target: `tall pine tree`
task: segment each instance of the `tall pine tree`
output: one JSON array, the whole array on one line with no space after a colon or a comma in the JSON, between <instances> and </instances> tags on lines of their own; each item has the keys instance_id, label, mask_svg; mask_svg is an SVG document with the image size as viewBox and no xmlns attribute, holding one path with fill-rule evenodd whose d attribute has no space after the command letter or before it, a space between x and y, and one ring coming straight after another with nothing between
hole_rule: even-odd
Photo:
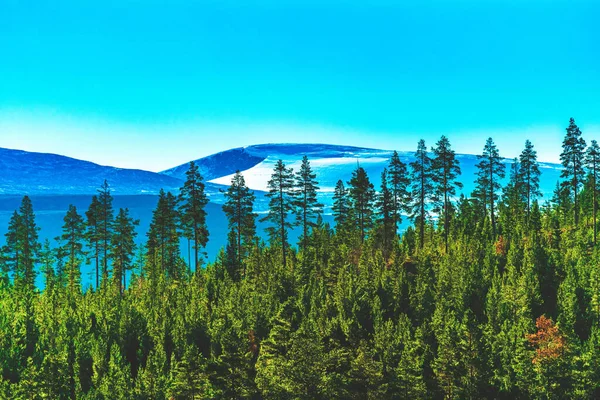
<instances>
[{"instance_id":1,"label":"tall pine tree","mask_svg":"<svg viewBox=\"0 0 600 400\"><path fill-rule=\"evenodd\" d=\"M97 196L93 196L91 203L88 209L85 213L86 217L86 230L85 235L87 246L89 250L88 254L90 258L88 260L93 260L95 267L95 280L96 288L99 288L100 270L99 271L100 263L101 241L99 225L101 209L99 201Z\"/></svg>"},{"instance_id":2,"label":"tall pine tree","mask_svg":"<svg viewBox=\"0 0 600 400\"><path fill-rule=\"evenodd\" d=\"M81 277L80 266L85 254L83 250L83 246L85 231L84 218L78 214L76 207L71 204L64 218L63 223L61 239L63 243L63 248L67 257L66 269L67 285L68 290L72 295L76 293L80 290L80 283Z\"/></svg>"},{"instance_id":3,"label":"tall pine tree","mask_svg":"<svg viewBox=\"0 0 600 400\"><path fill-rule=\"evenodd\" d=\"M388 166L388 180L389 188L392 193L394 233L397 234L399 225L402 221L401 215L402 211L407 211L408 206L409 194L408 190L410 182L406 164L401 161L397 152L395 150Z\"/></svg>"},{"instance_id":4,"label":"tall pine tree","mask_svg":"<svg viewBox=\"0 0 600 400\"><path fill-rule=\"evenodd\" d=\"M301 246L304 251L306 251L309 234L309 229L315 226L315 220L321 212L323 205L318 202L317 195L319 188L316 179L316 175L312 170L306 154L302 160L302 164L295 176L295 182L296 198L294 204L296 208L297 221L302 228Z\"/></svg>"},{"instance_id":5,"label":"tall pine tree","mask_svg":"<svg viewBox=\"0 0 600 400\"><path fill-rule=\"evenodd\" d=\"M274 168L271 178L268 182L269 192L265 195L270 199L268 213L261 221L267 221L271 223L267 230L272 242L281 245L283 266L287 266L288 229L291 229L292 225L287 216L294 211L294 181L293 170L286 167L282 160L278 160Z\"/></svg>"},{"instance_id":6,"label":"tall pine tree","mask_svg":"<svg viewBox=\"0 0 600 400\"><path fill-rule=\"evenodd\" d=\"M479 161L477 168L476 190L474 194L484 205L484 210L489 211L492 227L492 232L495 238L496 232L496 214L495 206L498 199L498 191L501 187L500 180L505 177L505 167L499 154L498 150L491 137L487 139L482 154L477 156Z\"/></svg>"},{"instance_id":7,"label":"tall pine tree","mask_svg":"<svg viewBox=\"0 0 600 400\"><path fill-rule=\"evenodd\" d=\"M98 209L97 220L99 243L103 255L102 262L102 279L108 279L109 257L109 251L110 241L112 234L112 228L114 217L112 204L113 200L108 182L105 180L98 192Z\"/></svg>"},{"instance_id":8,"label":"tall pine tree","mask_svg":"<svg viewBox=\"0 0 600 400\"><path fill-rule=\"evenodd\" d=\"M339 230L344 226L345 226L348 219L348 215L350 207L348 196L348 192L344 185L343 180L338 180L336 184L333 197L333 201L332 210L337 229Z\"/></svg>"},{"instance_id":9,"label":"tall pine tree","mask_svg":"<svg viewBox=\"0 0 600 400\"><path fill-rule=\"evenodd\" d=\"M233 251L233 258L235 261L234 271L233 275L236 275L242 266L243 260L247 255L251 246L256 233L256 215L253 211L253 205L255 198L254 192L249 189L246 185L244 177L239 171L236 171L229 188L224 192L225 202L222 208L228 219L228 224L229 228L233 233L233 242L228 244ZM242 274L245 275L245 269Z\"/></svg>"},{"instance_id":10,"label":"tall pine tree","mask_svg":"<svg viewBox=\"0 0 600 400\"><path fill-rule=\"evenodd\" d=\"M437 207L436 211L441 213L443 217L445 249L448 253L448 245L450 218L451 198L456 195L456 188L462 188L462 184L455 179L461 174L459 160L455 157L455 153L451 148L449 140L443 135L433 149L435 157L432 161L432 167L435 189L435 202L442 205Z\"/></svg>"},{"instance_id":11,"label":"tall pine tree","mask_svg":"<svg viewBox=\"0 0 600 400\"><path fill-rule=\"evenodd\" d=\"M120 294L126 289L126 279L127 271L132 269L132 264L136 249L135 238L137 235L135 228L139 224L139 220L136 220L130 217L128 208L120 208L115 220L111 242L110 255L113 262L113 278L118 288Z\"/></svg>"},{"instance_id":12,"label":"tall pine tree","mask_svg":"<svg viewBox=\"0 0 600 400\"><path fill-rule=\"evenodd\" d=\"M586 146L585 140L581 136L581 131L576 124L574 119L570 118L569 125L566 130L567 131L562 146L563 150L560 156L561 162L563 166L563 170L560 177L565 179L562 183L563 188L570 191L574 207L574 221L576 227L579 221L578 196L578 192L580 187L583 182L584 173L585 155L584 151Z\"/></svg>"},{"instance_id":13,"label":"tall pine tree","mask_svg":"<svg viewBox=\"0 0 600 400\"><path fill-rule=\"evenodd\" d=\"M205 209L208 199L205 193L205 186L197 165L192 161L186 174L186 180L183 186L180 190L179 201L180 206L181 222L184 228L184 232L188 232L190 238L193 242L194 256L194 266L197 271L199 263L199 251L207 245L209 233L206 222L206 213Z\"/></svg>"},{"instance_id":14,"label":"tall pine tree","mask_svg":"<svg viewBox=\"0 0 600 400\"><path fill-rule=\"evenodd\" d=\"M542 195L539 189L539 184L540 172L537 160L537 153L534 149L534 147L530 141L526 140L524 149L519 157L519 179L522 184L523 195L526 200L526 216L528 224L532 202L537 199L537 197Z\"/></svg>"},{"instance_id":15,"label":"tall pine tree","mask_svg":"<svg viewBox=\"0 0 600 400\"><path fill-rule=\"evenodd\" d=\"M351 201L354 217L361 236L361 243L364 242L367 230L371 228L373 223L373 203L375 199L375 192L373 184L370 181L364 168L357 166L357 169L353 172L351 180L348 182L349 188L349 196Z\"/></svg>"},{"instance_id":16,"label":"tall pine tree","mask_svg":"<svg viewBox=\"0 0 600 400\"><path fill-rule=\"evenodd\" d=\"M418 143L417 150L415 154L415 161L410 163L411 171L411 190L410 217L418 225L419 235L419 247L423 249L425 238L425 226L428 215L428 203L433 197L433 188L432 161L427 152L426 142L422 139Z\"/></svg>"}]
</instances>

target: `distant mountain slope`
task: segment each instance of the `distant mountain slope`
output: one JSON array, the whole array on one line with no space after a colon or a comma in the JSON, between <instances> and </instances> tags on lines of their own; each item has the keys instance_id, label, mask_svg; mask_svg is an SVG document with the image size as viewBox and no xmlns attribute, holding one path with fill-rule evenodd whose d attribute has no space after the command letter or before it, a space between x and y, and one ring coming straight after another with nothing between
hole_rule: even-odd
<instances>
[{"instance_id":1,"label":"distant mountain slope","mask_svg":"<svg viewBox=\"0 0 600 400\"><path fill-rule=\"evenodd\" d=\"M282 159L288 167L292 167L295 171L299 169L303 155L307 155L319 182L321 199L327 205L331 205L331 198L336 182L340 179L347 183L353 171L359 163L367 172L376 189L379 189L381 172L386 167L393 152L389 150L384 150L344 146L316 144L266 144L246 147L247 153L264 159L253 166L244 170L241 166L236 166L242 171L248 185L251 189L265 191L275 163L278 159ZM542 173L540 181L540 189L544 195L543 200L550 198L560 175L561 168L560 164L546 163L540 163L540 169ZM465 154L457 154L463 174L459 179L464 185L462 192L468 195L473 191L476 172L477 156ZM231 180L231 174L211 179L210 182L227 186ZM414 160L413 152L399 152L401 160L407 164ZM506 170L506 183L509 175L512 160L505 158ZM218 176L217 171L213 173Z\"/></svg>"},{"instance_id":2,"label":"distant mountain slope","mask_svg":"<svg viewBox=\"0 0 600 400\"><path fill-rule=\"evenodd\" d=\"M209 180L221 177L225 175L233 174L238 170L242 171L250 168L264 160L265 157L251 154L244 148L235 148L226 151L217 153L194 161L199 167L200 172L205 180ZM185 180L185 174L189 169L189 162L161 172L161 174L183 180Z\"/></svg>"},{"instance_id":3,"label":"distant mountain slope","mask_svg":"<svg viewBox=\"0 0 600 400\"><path fill-rule=\"evenodd\" d=\"M0 194L93 194L106 178L115 194L149 194L158 193L161 188L168 190L176 190L183 184L179 179L152 172L132 169L124 169L100 165L90 162L54 154L29 152L25 151L0 148Z\"/></svg>"}]
</instances>

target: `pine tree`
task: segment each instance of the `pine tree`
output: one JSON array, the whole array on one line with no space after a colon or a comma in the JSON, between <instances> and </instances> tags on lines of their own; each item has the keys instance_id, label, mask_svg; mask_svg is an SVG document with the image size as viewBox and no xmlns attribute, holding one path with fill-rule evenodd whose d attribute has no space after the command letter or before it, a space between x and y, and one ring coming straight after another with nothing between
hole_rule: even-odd
<instances>
[{"instance_id":1,"label":"pine tree","mask_svg":"<svg viewBox=\"0 0 600 400\"><path fill-rule=\"evenodd\" d=\"M63 242L64 251L67 255L66 273L67 277L67 286L70 293L74 294L80 290L81 278L80 265L82 260L85 256L83 249L83 244L85 231L85 227L83 217L79 215L75 206L71 204L63 220L64 221L61 238Z\"/></svg>"},{"instance_id":2,"label":"pine tree","mask_svg":"<svg viewBox=\"0 0 600 400\"><path fill-rule=\"evenodd\" d=\"M597 242L597 213L598 191L598 176L600 165L600 147L596 140L592 140L590 145L587 149L585 163L586 161L586 166L590 172L591 177L592 181L593 206L593 220L594 246Z\"/></svg>"},{"instance_id":3,"label":"pine tree","mask_svg":"<svg viewBox=\"0 0 600 400\"><path fill-rule=\"evenodd\" d=\"M195 270L198 270L200 248L204 248L208 241L209 232L206 223L206 213L205 208L208 202L208 199L205 193L205 185L197 165L192 161L186 174L186 180L183 186L180 190L179 201L180 206L181 222L184 227L184 231L188 232L191 237L187 239L193 239L194 259L194 264Z\"/></svg>"},{"instance_id":4,"label":"pine tree","mask_svg":"<svg viewBox=\"0 0 600 400\"><path fill-rule=\"evenodd\" d=\"M85 236L87 243L87 245L90 250L89 254L94 261L95 265L95 278L96 288L99 289L99 283L100 273L99 269L100 263L99 261L101 248L100 230L99 227L101 210L101 206L97 196L93 196L89 207L85 214L86 214L86 228Z\"/></svg>"},{"instance_id":5,"label":"pine tree","mask_svg":"<svg viewBox=\"0 0 600 400\"><path fill-rule=\"evenodd\" d=\"M394 198L393 193L390 189L388 183L389 182L387 169L385 167L381 175L381 186L380 191L377 196L376 207L377 207L379 216L378 221L380 225L384 252L386 260L389 256L392 242L396 236L396 232L394 229L396 221L394 211L395 213Z\"/></svg>"},{"instance_id":6,"label":"pine tree","mask_svg":"<svg viewBox=\"0 0 600 400\"><path fill-rule=\"evenodd\" d=\"M112 197L110 187L106 179L98 191L98 209L97 220L99 244L100 249L103 254L102 263L102 276L104 281L108 278L109 254L110 241L112 233L112 226L114 218L113 214Z\"/></svg>"},{"instance_id":7,"label":"pine tree","mask_svg":"<svg viewBox=\"0 0 600 400\"><path fill-rule=\"evenodd\" d=\"M161 189L156 209L154 210L151 223L147 235L148 239L147 246L147 256L153 266L160 266L161 271L171 277L177 278L179 275L178 265L179 253L179 215L177 209L177 199L171 192L165 192Z\"/></svg>"},{"instance_id":8,"label":"pine tree","mask_svg":"<svg viewBox=\"0 0 600 400\"><path fill-rule=\"evenodd\" d=\"M530 141L526 140L524 149L519 157L519 174L523 187L523 192L526 199L526 216L528 223L530 214L532 202L537 199L537 197L542 195L539 189L539 184L540 172L537 160L537 153L534 149L534 147Z\"/></svg>"},{"instance_id":9,"label":"pine tree","mask_svg":"<svg viewBox=\"0 0 600 400\"><path fill-rule=\"evenodd\" d=\"M233 260L235 260L235 270L239 271L242 266L243 260L247 255L252 245L253 239L256 234L256 215L253 211L253 205L255 198L254 192L249 189L246 185L244 177L239 171L236 171L229 188L224 192L225 202L222 208L228 219L228 224L233 236L233 241L230 240L229 245L233 253ZM245 275L245 267L242 275Z\"/></svg>"},{"instance_id":10,"label":"pine tree","mask_svg":"<svg viewBox=\"0 0 600 400\"><path fill-rule=\"evenodd\" d=\"M455 158L455 153L451 148L449 140L443 135L433 150L435 157L432 161L431 165L435 187L435 199L437 203L441 202L443 206L437 207L436 211L442 213L444 220L444 232L445 246L446 254L448 251L448 243L450 219L451 197L456 195L456 188L462 188L463 184L455 180L461 173L459 160Z\"/></svg>"},{"instance_id":11,"label":"pine tree","mask_svg":"<svg viewBox=\"0 0 600 400\"><path fill-rule=\"evenodd\" d=\"M428 201L433 198L433 179L431 165L432 161L427 152L427 148L423 139L418 142L417 150L415 154L415 161L410 163L411 171L411 193L410 216L418 227L419 233L419 247L423 249L425 238L425 226L428 215Z\"/></svg>"},{"instance_id":12,"label":"pine tree","mask_svg":"<svg viewBox=\"0 0 600 400\"><path fill-rule=\"evenodd\" d=\"M50 292L52 291L56 280L55 274L54 265L55 258L53 249L51 247L49 239L46 239L43 244L40 251L39 257L41 266L40 271L44 277L44 290Z\"/></svg>"},{"instance_id":13,"label":"pine tree","mask_svg":"<svg viewBox=\"0 0 600 400\"><path fill-rule=\"evenodd\" d=\"M408 190L410 182L406 164L401 161L397 152L398 151L394 151L388 167L388 181L390 189L392 193L393 205L394 233L397 234L399 226L402 221L401 215L402 211L407 211L408 209L409 194Z\"/></svg>"},{"instance_id":14,"label":"pine tree","mask_svg":"<svg viewBox=\"0 0 600 400\"><path fill-rule=\"evenodd\" d=\"M350 207L347 189L346 189L342 180L338 180L335 189L333 197L333 204L332 209L336 226L338 230L346 224Z\"/></svg>"},{"instance_id":15,"label":"pine tree","mask_svg":"<svg viewBox=\"0 0 600 400\"><path fill-rule=\"evenodd\" d=\"M357 169L353 172L351 180L348 182L349 188L349 196L351 201L353 212L361 237L361 243L364 242L367 230L372 227L373 219L373 203L375 199L375 192L373 184L370 181L364 168L357 166Z\"/></svg>"},{"instance_id":16,"label":"pine tree","mask_svg":"<svg viewBox=\"0 0 600 400\"><path fill-rule=\"evenodd\" d=\"M578 191L583 181L584 173L585 153L584 153L586 145L585 141L581 136L581 131L572 117L569 124L562 146L563 150L560 156L561 162L564 168L561 174L561 178L567 179L560 184L570 192L573 200L574 210L574 221L576 227L579 222L578 195Z\"/></svg>"},{"instance_id":17,"label":"pine tree","mask_svg":"<svg viewBox=\"0 0 600 400\"><path fill-rule=\"evenodd\" d=\"M263 222L267 221L271 223L267 230L272 242L281 245L283 266L287 266L288 229L292 229L292 225L288 220L288 215L294 211L294 187L293 170L286 167L282 160L278 160L268 183L269 192L265 195L270 199L268 214L260 220Z\"/></svg>"},{"instance_id":18,"label":"pine tree","mask_svg":"<svg viewBox=\"0 0 600 400\"><path fill-rule=\"evenodd\" d=\"M113 261L113 277L121 294L126 288L126 279L127 271L132 269L132 264L136 249L135 238L137 234L134 228L139 225L139 221L130 217L128 208L120 208L114 222L113 232L111 240L110 256Z\"/></svg>"},{"instance_id":19,"label":"pine tree","mask_svg":"<svg viewBox=\"0 0 600 400\"><path fill-rule=\"evenodd\" d=\"M14 212L9 223L9 228L6 234L6 245L8 257L9 268L13 273L15 286L19 286L27 290L33 291L35 282L36 274L35 266L39 254L40 246L38 239L38 233L39 229L35 222L35 217L31 201L28 196L24 196L18 212Z\"/></svg>"},{"instance_id":20,"label":"pine tree","mask_svg":"<svg viewBox=\"0 0 600 400\"><path fill-rule=\"evenodd\" d=\"M478 155L479 162L477 165L478 170L476 184L477 188L475 194L484 205L484 208L487 212L489 204L489 214L491 219L493 236L496 237L496 228L495 203L498 199L497 191L501 188L500 180L505 177L505 168L496 146L491 138L487 138L482 155Z\"/></svg>"},{"instance_id":21,"label":"pine tree","mask_svg":"<svg viewBox=\"0 0 600 400\"><path fill-rule=\"evenodd\" d=\"M302 160L301 166L295 177L295 182L296 198L294 204L296 208L297 221L302 227L302 232L301 243L303 251L306 252L308 237L309 239L309 228L315 227L315 220L321 212L323 205L318 202L317 195L319 188L316 179L316 175L312 170L306 154Z\"/></svg>"}]
</instances>

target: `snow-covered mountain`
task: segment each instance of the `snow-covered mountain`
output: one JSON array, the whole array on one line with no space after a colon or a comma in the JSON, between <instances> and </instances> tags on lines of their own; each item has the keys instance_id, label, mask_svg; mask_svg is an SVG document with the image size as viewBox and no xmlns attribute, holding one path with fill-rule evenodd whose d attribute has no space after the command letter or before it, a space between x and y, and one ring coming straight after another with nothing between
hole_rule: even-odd
<instances>
[{"instance_id":1,"label":"snow-covered mountain","mask_svg":"<svg viewBox=\"0 0 600 400\"><path fill-rule=\"evenodd\" d=\"M347 182L358 163L366 170L375 187L379 188L381 172L388 164L393 151L358 147L317 144L264 144L229 150L197 160L198 165L215 165L212 161L217 159L228 167L224 169L213 168L207 178L210 183L221 185L229 185L234 171L241 170L249 187L254 190L265 191L275 164L280 158L287 166L297 171L304 155L308 157L319 182L321 200L327 205L331 205L331 198L336 182L340 179ZM539 185L545 200L550 197L560 176L561 165L549 163L540 163L541 176ZM477 155L457 154L463 172L459 180L465 185L462 192L468 195L473 191L476 171ZM399 155L402 161L408 164L414 160L413 152L401 151ZM512 160L505 158L507 182ZM162 172L168 174L173 170ZM244 158L238 155L244 153Z\"/></svg>"},{"instance_id":2,"label":"snow-covered mountain","mask_svg":"<svg viewBox=\"0 0 600 400\"><path fill-rule=\"evenodd\" d=\"M158 193L161 188L168 190L177 190L183 182L176 178L157 173L133 169L125 169L99 165L94 163L54 154L29 152L25 151L0 148L0 194L32 195L37 194L49 195L66 194L94 194L106 178L114 194L151 194Z\"/></svg>"},{"instance_id":3,"label":"snow-covered mountain","mask_svg":"<svg viewBox=\"0 0 600 400\"><path fill-rule=\"evenodd\" d=\"M220 152L194 161L198 166L201 174L205 180L210 180L234 173L238 170L242 171L250 168L264 160L264 157L254 155L250 153L244 148L234 148L224 152ZM185 175L189 167L189 162L161 172L162 174L180 179L185 180Z\"/></svg>"}]
</instances>

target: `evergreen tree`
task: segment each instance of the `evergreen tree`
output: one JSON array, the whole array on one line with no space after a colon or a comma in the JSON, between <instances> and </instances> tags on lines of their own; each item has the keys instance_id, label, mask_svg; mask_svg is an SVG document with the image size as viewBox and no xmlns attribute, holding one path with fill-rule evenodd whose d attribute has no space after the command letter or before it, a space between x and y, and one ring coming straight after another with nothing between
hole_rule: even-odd
<instances>
[{"instance_id":1,"label":"evergreen tree","mask_svg":"<svg viewBox=\"0 0 600 400\"><path fill-rule=\"evenodd\" d=\"M243 260L248 254L253 242L256 232L256 215L253 211L253 205L255 198L254 192L246 186L244 176L237 170L226 193L224 191L225 201L222 208L228 219L228 226L232 233L232 240L228 241L233 253L233 259L235 263L235 270L238 271L242 266ZM245 267L242 275L245 275Z\"/></svg>"},{"instance_id":2,"label":"evergreen tree","mask_svg":"<svg viewBox=\"0 0 600 400\"><path fill-rule=\"evenodd\" d=\"M397 152L398 151L394 151L388 167L389 186L392 194L393 202L394 233L397 234L399 225L402 221L401 215L402 211L408 211L409 192L408 190L410 182L406 164L401 161Z\"/></svg>"},{"instance_id":3,"label":"evergreen tree","mask_svg":"<svg viewBox=\"0 0 600 400\"><path fill-rule=\"evenodd\" d=\"M128 208L120 208L118 213L115 219L111 241L110 255L113 262L113 277L121 294L126 288L126 279L127 271L132 269L132 264L136 249L135 238L137 234L134 228L139 225L139 221L130 217Z\"/></svg>"},{"instance_id":4,"label":"evergreen tree","mask_svg":"<svg viewBox=\"0 0 600 400\"><path fill-rule=\"evenodd\" d=\"M88 253L94 261L95 267L95 278L96 288L99 288L100 270L99 272L100 261L99 263L101 248L101 243L100 230L99 226L100 222L101 206L97 196L93 196L91 203L86 213L86 228L85 236L88 247L91 250Z\"/></svg>"},{"instance_id":5,"label":"evergreen tree","mask_svg":"<svg viewBox=\"0 0 600 400\"><path fill-rule=\"evenodd\" d=\"M423 139L418 142L417 150L415 154L415 161L410 163L411 171L411 190L410 217L418 226L419 236L419 247L423 249L425 238L425 226L428 215L428 202L433 199L433 178L431 166L432 161L427 152L427 148Z\"/></svg>"},{"instance_id":6,"label":"evergreen tree","mask_svg":"<svg viewBox=\"0 0 600 400\"><path fill-rule=\"evenodd\" d=\"M184 228L184 231L189 233L193 241L194 257L194 264L195 270L198 270L200 248L204 248L208 241L209 232L206 223L206 213L205 209L208 199L205 193L205 186L197 165L192 161L186 174L186 180L183 186L180 190L179 201L180 206L181 222Z\"/></svg>"},{"instance_id":7,"label":"evergreen tree","mask_svg":"<svg viewBox=\"0 0 600 400\"><path fill-rule=\"evenodd\" d=\"M578 226L579 219L578 198L578 191L583 181L585 160L585 149L586 145L585 141L581 136L581 131L572 117L569 124L562 146L563 150L560 156L561 162L564 168L561 174L561 178L565 178L561 185L570 192L574 207L573 209L575 226Z\"/></svg>"},{"instance_id":8,"label":"evergreen tree","mask_svg":"<svg viewBox=\"0 0 600 400\"><path fill-rule=\"evenodd\" d=\"M442 203L441 207L437 206L435 211L441 212L443 216L445 247L446 252L448 252L448 243L450 219L451 197L456 195L456 188L462 188L462 183L455 180L461 173L459 160L455 157L455 153L451 148L449 140L443 135L433 150L435 157L432 161L431 165L435 187L435 199L437 203Z\"/></svg>"},{"instance_id":9,"label":"evergreen tree","mask_svg":"<svg viewBox=\"0 0 600 400\"><path fill-rule=\"evenodd\" d=\"M524 149L519 157L519 179L522 183L524 196L526 199L526 216L528 223L532 204L532 203L537 197L542 195L539 189L539 182L540 172L537 160L537 153L534 149L534 147L530 141L526 140Z\"/></svg>"},{"instance_id":10,"label":"evergreen tree","mask_svg":"<svg viewBox=\"0 0 600 400\"><path fill-rule=\"evenodd\" d=\"M350 207L348 196L348 192L344 185L343 180L338 180L335 189L333 197L333 204L332 209L336 226L338 230L346 224Z\"/></svg>"},{"instance_id":11,"label":"evergreen tree","mask_svg":"<svg viewBox=\"0 0 600 400\"><path fill-rule=\"evenodd\" d=\"M152 265L156 266L160 266L160 270L168 276L176 278L179 277L178 261L179 257L179 215L177 209L177 198L172 194L161 189L156 209L154 210L152 220L147 235L148 239L147 246L147 257L152 261Z\"/></svg>"},{"instance_id":12,"label":"evergreen tree","mask_svg":"<svg viewBox=\"0 0 600 400\"><path fill-rule=\"evenodd\" d=\"M375 192L373 184L370 181L364 168L357 166L357 169L353 172L351 180L348 182L349 188L349 196L350 198L354 216L361 236L361 243L364 242L367 230L372 227L373 219L373 203L375 199Z\"/></svg>"},{"instance_id":13,"label":"evergreen tree","mask_svg":"<svg viewBox=\"0 0 600 400\"><path fill-rule=\"evenodd\" d=\"M24 196L18 211L13 212L6 235L6 244L5 251L7 258L8 269L12 272L15 285L23 288L27 290L33 290L36 276L36 271L35 266L39 254L40 246L38 239L38 233L39 229L35 222L35 217L31 201L28 196Z\"/></svg>"},{"instance_id":14,"label":"evergreen tree","mask_svg":"<svg viewBox=\"0 0 600 400\"><path fill-rule=\"evenodd\" d=\"M505 176L505 168L496 146L491 138L488 138L484 147L482 155L478 155L479 162L477 166L478 169L476 183L477 188L475 194L484 205L484 210L489 211L492 227L492 234L496 237L496 225L495 204L498 199L497 191L501 188L500 182Z\"/></svg>"},{"instance_id":15,"label":"evergreen tree","mask_svg":"<svg viewBox=\"0 0 600 400\"><path fill-rule=\"evenodd\" d=\"M54 263L55 259L54 252L51 247L49 239L46 239L43 244L40 251L39 257L41 266L40 271L44 277L44 289L49 292L53 290L56 278L55 273L54 267Z\"/></svg>"},{"instance_id":16,"label":"evergreen tree","mask_svg":"<svg viewBox=\"0 0 600 400\"><path fill-rule=\"evenodd\" d=\"M596 140L592 140L590 145L587 149L585 163L586 161L586 166L590 172L591 178L591 183L593 198L593 205L592 203L593 211L593 220L594 244L598 243L597 242L597 206L598 198L597 200L598 190L598 174L600 166L600 147Z\"/></svg>"},{"instance_id":17,"label":"evergreen tree","mask_svg":"<svg viewBox=\"0 0 600 400\"><path fill-rule=\"evenodd\" d=\"M64 244L63 245L64 250L67 255L66 271L67 281L67 286L70 293L73 294L80 290L81 273L80 268L81 262L85 256L83 249L83 244L85 232L85 227L83 217L79 215L75 206L71 204L63 220L64 221L61 238Z\"/></svg>"},{"instance_id":18,"label":"evergreen tree","mask_svg":"<svg viewBox=\"0 0 600 400\"><path fill-rule=\"evenodd\" d=\"M294 211L294 187L293 170L286 167L282 160L278 160L274 168L273 174L268 182L269 192L265 195L270 199L268 213L261 221L267 221L271 223L267 230L272 242L281 246L283 266L287 266L288 229L291 229L292 225L288 220L288 215Z\"/></svg>"},{"instance_id":19,"label":"evergreen tree","mask_svg":"<svg viewBox=\"0 0 600 400\"><path fill-rule=\"evenodd\" d=\"M106 179L98 191L98 203L97 226L98 226L97 230L99 241L99 246L103 255L102 262L102 274L103 280L108 279L109 257L109 249L112 232L112 227L114 218L113 214L112 197L110 187Z\"/></svg>"},{"instance_id":20,"label":"evergreen tree","mask_svg":"<svg viewBox=\"0 0 600 400\"><path fill-rule=\"evenodd\" d=\"M388 258L391 248L391 244L397 234L394 229L396 220L395 218L394 199L393 194L388 185L388 173L385 167L381 176L381 189L377 196L376 206L378 210L379 216L378 220L380 227L383 248L386 260Z\"/></svg>"},{"instance_id":21,"label":"evergreen tree","mask_svg":"<svg viewBox=\"0 0 600 400\"><path fill-rule=\"evenodd\" d=\"M296 198L294 204L296 208L297 221L302 228L301 246L304 252L306 252L308 237L309 239L309 228L315 227L315 220L321 212L323 205L318 202L317 195L319 188L316 179L316 175L312 170L307 155L303 156L301 167L295 177L295 182Z\"/></svg>"}]
</instances>

